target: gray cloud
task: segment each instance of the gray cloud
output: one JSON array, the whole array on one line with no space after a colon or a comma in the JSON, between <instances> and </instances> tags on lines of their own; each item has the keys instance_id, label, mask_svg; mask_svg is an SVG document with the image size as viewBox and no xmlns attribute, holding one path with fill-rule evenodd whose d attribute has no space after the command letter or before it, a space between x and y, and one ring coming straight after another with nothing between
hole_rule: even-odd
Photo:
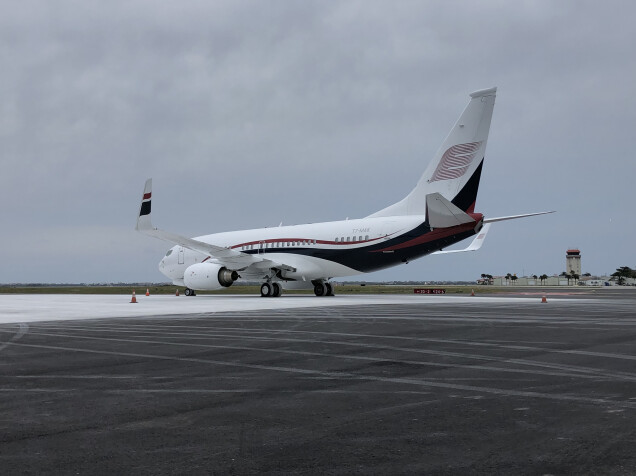
<instances>
[{"instance_id":1,"label":"gray cloud","mask_svg":"<svg viewBox=\"0 0 636 476\"><path fill-rule=\"evenodd\" d=\"M631 154L635 147L634 92L636 61L632 51L636 38L631 22L635 8L630 2L354 2L108 2L4 2L0 24L0 156L3 172L0 176L2 266L0 282L163 280L155 265L166 246L132 231L143 181L151 175L155 181L154 219L161 227L192 235L226 230L364 216L399 199L410 190L475 89L498 85L499 90L477 208L490 216L556 208L559 214L495 226L482 251L469 255L429 258L373 275L368 279L471 279L483 272L552 273L564 270L564 250L573 245L582 249L584 271L602 273L621 265L636 265L630 238L635 233L630 190L636 170Z\"/></svg>"}]
</instances>

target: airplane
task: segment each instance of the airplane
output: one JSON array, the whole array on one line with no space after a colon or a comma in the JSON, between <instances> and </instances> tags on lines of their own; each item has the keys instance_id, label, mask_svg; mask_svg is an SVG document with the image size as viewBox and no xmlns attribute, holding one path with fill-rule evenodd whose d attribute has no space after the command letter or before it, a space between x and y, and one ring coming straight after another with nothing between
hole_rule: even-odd
<instances>
[{"instance_id":1,"label":"airplane","mask_svg":"<svg viewBox=\"0 0 636 476\"><path fill-rule=\"evenodd\" d=\"M160 261L158 269L176 285L186 287L185 294L189 296L200 290L216 290L229 287L240 279L261 282L260 292L262 297L279 297L284 289L313 289L315 296L334 296L334 289L330 279L371 272L406 263L425 255L475 251L480 248L492 223L501 221L546 214L553 211L489 218L474 211L496 94L496 87L473 92L465 109L413 189L402 200L363 218L320 223L264 228L218 233L190 238L154 228L151 222L152 179L146 180L136 226L137 231L175 244ZM477 234L467 249L444 250L450 246Z\"/></svg>"}]
</instances>

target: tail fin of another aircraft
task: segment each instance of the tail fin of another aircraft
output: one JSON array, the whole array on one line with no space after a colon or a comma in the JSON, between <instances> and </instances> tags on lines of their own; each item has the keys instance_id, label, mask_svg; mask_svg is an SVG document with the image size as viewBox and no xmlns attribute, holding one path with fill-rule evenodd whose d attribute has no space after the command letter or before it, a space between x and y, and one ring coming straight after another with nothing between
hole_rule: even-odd
<instances>
[{"instance_id":1,"label":"tail fin of another aircraft","mask_svg":"<svg viewBox=\"0 0 636 476\"><path fill-rule=\"evenodd\" d=\"M472 92L470 101L413 190L403 200L373 214L369 217L416 215L426 215L426 196L433 193L439 193L463 212L472 213L474 209L495 100L496 88Z\"/></svg>"}]
</instances>

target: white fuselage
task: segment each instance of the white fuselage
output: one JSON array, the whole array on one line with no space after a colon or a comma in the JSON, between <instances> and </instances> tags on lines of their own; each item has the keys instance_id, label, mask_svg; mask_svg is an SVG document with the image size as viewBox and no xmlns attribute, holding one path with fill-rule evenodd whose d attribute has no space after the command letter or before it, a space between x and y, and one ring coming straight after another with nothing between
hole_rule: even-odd
<instances>
[{"instance_id":1,"label":"white fuselage","mask_svg":"<svg viewBox=\"0 0 636 476\"><path fill-rule=\"evenodd\" d=\"M313 256L312 254L334 251L340 254L354 251L371 245L376 246L413 229L424 222L425 216L403 216L397 217L364 218L321 223L274 227L226 232L196 237L199 241L262 256L274 261L280 261L296 269L286 273L286 278L309 283L312 279L350 276L365 272L329 259ZM205 254L179 246L173 246L159 264L159 270L177 285L183 285L184 272L191 265L211 259ZM248 272L241 273L242 279L260 278L262 273L252 269Z\"/></svg>"}]
</instances>

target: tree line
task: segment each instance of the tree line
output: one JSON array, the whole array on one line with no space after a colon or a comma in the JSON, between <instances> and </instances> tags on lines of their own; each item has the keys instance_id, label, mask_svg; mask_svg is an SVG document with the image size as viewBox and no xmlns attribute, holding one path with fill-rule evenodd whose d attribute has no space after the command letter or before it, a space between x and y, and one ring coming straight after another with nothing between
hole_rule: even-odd
<instances>
[{"instance_id":1,"label":"tree line","mask_svg":"<svg viewBox=\"0 0 636 476\"><path fill-rule=\"evenodd\" d=\"M612 273L611 276L617 278L617 284L621 285L625 284L625 280L628 278L636 279L636 271L627 266L623 266L616 269L616 272ZM569 285L571 280L577 282L581 276L573 271L569 273L564 271L559 276L567 279ZM483 272L480 277L489 284L493 284L494 276ZM511 281L514 285L518 278L515 274L507 273L504 277L507 283ZM531 276L533 279L538 280L543 284L549 277L546 273L539 276L535 274ZM584 273L583 276L591 277L591 273Z\"/></svg>"},{"instance_id":2,"label":"tree line","mask_svg":"<svg viewBox=\"0 0 636 476\"><path fill-rule=\"evenodd\" d=\"M514 285L518 278L515 274L507 273L504 277L507 283L511 281ZM487 281L489 284L493 284L494 276L490 274L482 273L481 276L482 280ZM546 274L542 274L541 276L535 275L530 276L536 280L540 280L542 285L546 279L547 280L549 276Z\"/></svg>"}]
</instances>

